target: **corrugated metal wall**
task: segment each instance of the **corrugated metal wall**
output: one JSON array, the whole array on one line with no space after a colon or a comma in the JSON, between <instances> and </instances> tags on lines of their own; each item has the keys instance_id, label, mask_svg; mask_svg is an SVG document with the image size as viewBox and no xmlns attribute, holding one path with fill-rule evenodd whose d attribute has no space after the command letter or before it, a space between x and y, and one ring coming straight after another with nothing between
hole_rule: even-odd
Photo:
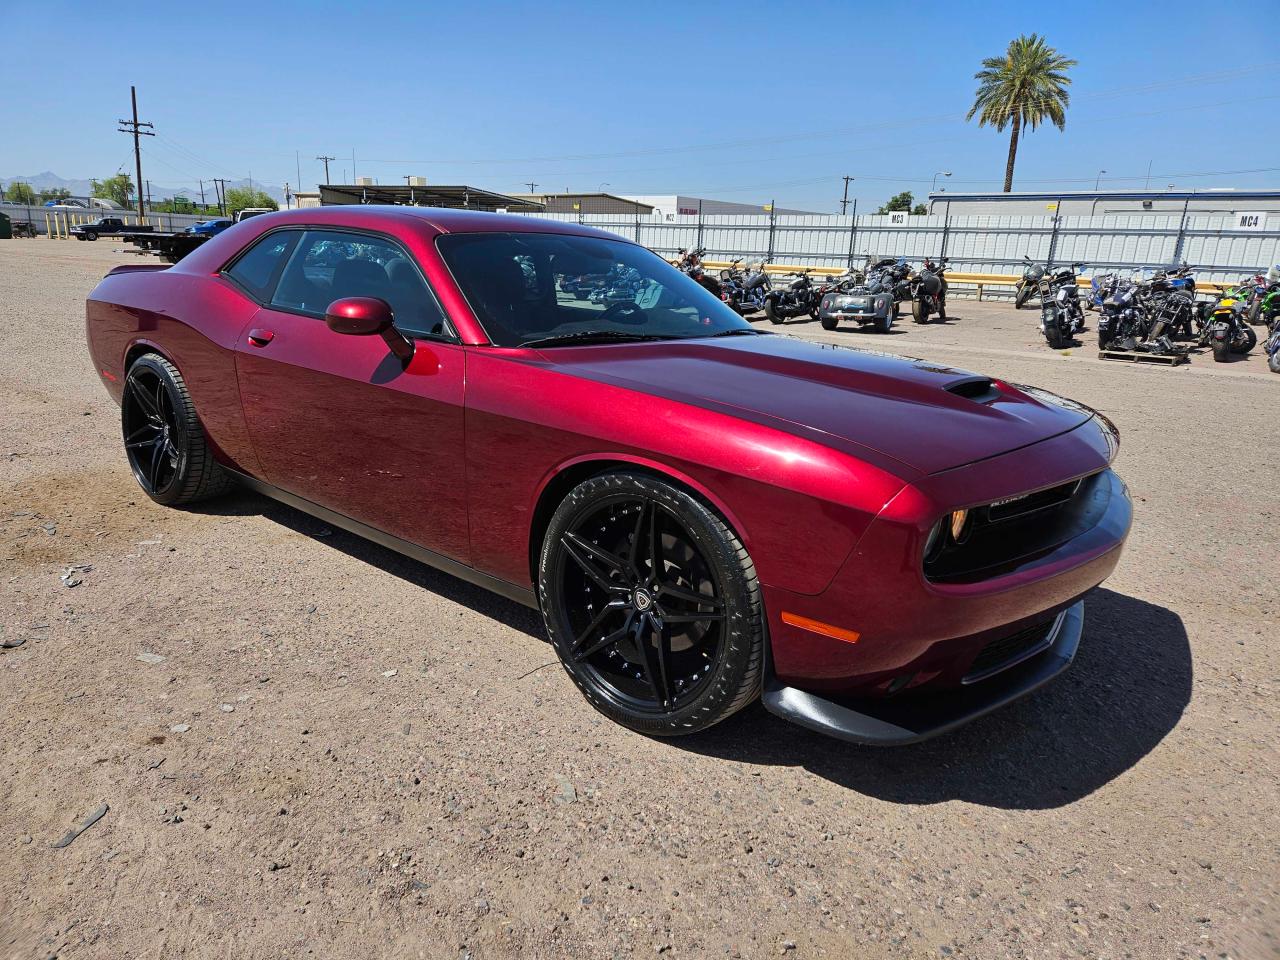
<instances>
[{"instance_id":1,"label":"corrugated metal wall","mask_svg":"<svg viewBox=\"0 0 1280 960\"><path fill-rule=\"evenodd\" d=\"M946 255L954 272L1019 274L1024 253L1034 260L1061 263L1083 262L1088 270L1142 271L1186 261L1198 268L1198 276L1205 281L1232 280L1280 262L1280 213L1272 214L1263 231L1239 230L1234 215L1166 213L1086 216L940 215L907 217L905 224L894 224L889 216L783 215L678 216L670 220L603 214L525 214L534 217L577 222L611 231L670 257L680 248L706 247L708 260L770 258L773 263L833 267L862 262L866 256L900 256L912 260Z\"/></svg>"}]
</instances>

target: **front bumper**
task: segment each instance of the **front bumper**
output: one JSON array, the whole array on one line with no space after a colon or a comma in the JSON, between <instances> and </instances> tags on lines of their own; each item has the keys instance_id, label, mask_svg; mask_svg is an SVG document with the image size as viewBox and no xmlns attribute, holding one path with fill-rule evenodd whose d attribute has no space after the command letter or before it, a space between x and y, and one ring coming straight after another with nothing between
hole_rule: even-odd
<instances>
[{"instance_id":1,"label":"front bumper","mask_svg":"<svg viewBox=\"0 0 1280 960\"><path fill-rule=\"evenodd\" d=\"M952 691L875 700L844 698L826 698L780 683L769 662L767 666L762 701L766 709L784 719L814 731L849 742L878 746L897 746L919 742L950 731L1021 698L1052 680L1069 667L1079 646L1083 627L1083 601L1078 601L1064 610L1056 621L1048 649L985 680Z\"/></svg>"}]
</instances>

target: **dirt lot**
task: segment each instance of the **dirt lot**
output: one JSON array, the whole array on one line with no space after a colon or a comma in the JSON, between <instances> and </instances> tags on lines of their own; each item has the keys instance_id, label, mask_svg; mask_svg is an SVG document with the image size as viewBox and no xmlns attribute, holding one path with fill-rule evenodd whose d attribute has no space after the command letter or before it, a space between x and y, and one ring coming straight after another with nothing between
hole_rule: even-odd
<instances>
[{"instance_id":1,"label":"dirt lot","mask_svg":"<svg viewBox=\"0 0 1280 960\"><path fill-rule=\"evenodd\" d=\"M1280 508L1276 461L1280 381L1259 357L1216 368L1207 355L1178 370L1103 363L1088 348L1055 355L1037 338L1032 313L955 300L954 321L880 337L792 324L787 332L938 359L1071 395L1108 413L1124 433L1119 468L1136 497L1135 531L1116 575L1088 600L1085 640L1073 670L1037 695L944 739L886 752L850 747L786 725L756 707L696 740L656 742L615 727L590 711L553 659L535 614L258 497L239 495L190 513L156 507L137 490L120 451L117 414L90 367L83 343L83 298L110 265L135 259L113 245L42 241L0 241L0 641L26 643L0 652L0 957L643 957L1278 957L1277 596ZM110 812L67 847L52 845L105 802ZM69 565L90 565L73 588L59 578Z\"/></svg>"}]
</instances>

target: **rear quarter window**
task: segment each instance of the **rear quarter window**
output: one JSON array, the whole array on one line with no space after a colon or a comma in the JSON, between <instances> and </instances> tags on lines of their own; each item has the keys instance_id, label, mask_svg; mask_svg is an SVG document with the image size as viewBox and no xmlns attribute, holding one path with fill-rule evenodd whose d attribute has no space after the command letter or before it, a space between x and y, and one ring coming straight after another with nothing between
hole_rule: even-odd
<instances>
[{"instance_id":1,"label":"rear quarter window","mask_svg":"<svg viewBox=\"0 0 1280 960\"><path fill-rule=\"evenodd\" d=\"M258 301L268 301L282 269L298 239L301 232L295 230L270 233L258 240L227 267L222 271Z\"/></svg>"}]
</instances>

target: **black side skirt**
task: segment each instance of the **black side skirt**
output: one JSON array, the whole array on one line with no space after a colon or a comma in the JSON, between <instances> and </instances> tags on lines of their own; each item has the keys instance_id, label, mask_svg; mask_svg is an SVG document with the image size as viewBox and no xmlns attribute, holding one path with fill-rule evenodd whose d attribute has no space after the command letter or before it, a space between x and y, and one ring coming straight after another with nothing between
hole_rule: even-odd
<instances>
[{"instance_id":1,"label":"black side skirt","mask_svg":"<svg viewBox=\"0 0 1280 960\"><path fill-rule=\"evenodd\" d=\"M540 608L534 591L491 575L319 505L264 482L235 471L228 471L244 486L256 492L322 520L328 523L453 576L536 610Z\"/></svg>"}]
</instances>

